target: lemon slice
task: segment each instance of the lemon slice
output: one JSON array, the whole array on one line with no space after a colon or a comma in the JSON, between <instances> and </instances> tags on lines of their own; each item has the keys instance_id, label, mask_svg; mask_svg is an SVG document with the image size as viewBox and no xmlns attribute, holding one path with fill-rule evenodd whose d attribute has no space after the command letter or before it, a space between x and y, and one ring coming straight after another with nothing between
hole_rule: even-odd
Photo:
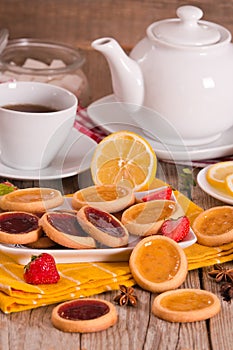
<instances>
[{"instance_id":1,"label":"lemon slice","mask_svg":"<svg viewBox=\"0 0 233 350\"><path fill-rule=\"evenodd\" d=\"M143 138L135 133L127 131L120 131L111 134L102 140L97 146L91 162L91 173L94 184L99 185L115 185L124 184L131 187L135 191L146 189L151 184L155 177L157 166L157 158L150 144Z\"/></svg>"},{"instance_id":2,"label":"lemon slice","mask_svg":"<svg viewBox=\"0 0 233 350\"><path fill-rule=\"evenodd\" d=\"M191 322L205 320L210 318L216 315L220 311L221 307L220 302L217 296L210 292L198 289L176 289L178 290L168 291L161 294L155 298L152 307L152 313L156 316L167 321L174 322Z\"/></svg>"},{"instance_id":3,"label":"lemon slice","mask_svg":"<svg viewBox=\"0 0 233 350\"><path fill-rule=\"evenodd\" d=\"M209 183L214 187L221 190L225 191L226 189L226 185L225 180L227 176L233 174L233 161L225 161L227 162L223 162L217 163L211 166L208 170L206 174L206 178Z\"/></svg>"},{"instance_id":4,"label":"lemon slice","mask_svg":"<svg viewBox=\"0 0 233 350\"><path fill-rule=\"evenodd\" d=\"M135 246L131 254L129 262L130 269L134 279L135 279L136 283L144 289L153 292L162 292L177 288L183 283L186 277L188 269L186 256L182 248L176 242L169 238L159 235L154 235L143 239Z\"/></svg>"},{"instance_id":5,"label":"lemon slice","mask_svg":"<svg viewBox=\"0 0 233 350\"><path fill-rule=\"evenodd\" d=\"M233 197L233 174L229 174L231 175L226 176L225 181L225 185L227 190L230 196L231 194Z\"/></svg>"}]
</instances>

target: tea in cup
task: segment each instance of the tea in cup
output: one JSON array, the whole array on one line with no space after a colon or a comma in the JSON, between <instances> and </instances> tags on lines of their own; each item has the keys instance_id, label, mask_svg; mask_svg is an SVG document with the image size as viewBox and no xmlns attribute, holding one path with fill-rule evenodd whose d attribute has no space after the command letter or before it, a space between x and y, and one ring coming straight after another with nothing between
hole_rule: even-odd
<instances>
[{"instance_id":1,"label":"tea in cup","mask_svg":"<svg viewBox=\"0 0 233 350\"><path fill-rule=\"evenodd\" d=\"M3 163L8 166L17 169L31 170L42 169L48 166L55 157L65 142L71 131L75 118L78 102L76 96L67 90L59 87L44 83L34 82L9 82L0 84L0 158Z\"/></svg>"}]
</instances>

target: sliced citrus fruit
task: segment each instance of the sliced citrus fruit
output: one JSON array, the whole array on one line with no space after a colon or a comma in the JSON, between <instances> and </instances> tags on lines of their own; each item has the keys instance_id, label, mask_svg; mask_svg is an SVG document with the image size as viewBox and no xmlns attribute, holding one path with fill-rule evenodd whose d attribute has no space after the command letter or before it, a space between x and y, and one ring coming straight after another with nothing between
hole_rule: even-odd
<instances>
[{"instance_id":1,"label":"sliced citrus fruit","mask_svg":"<svg viewBox=\"0 0 233 350\"><path fill-rule=\"evenodd\" d=\"M142 137L135 133L127 131L120 131L111 134L103 139L97 146L91 162L91 173L94 184L99 185L116 185L123 184L131 187L135 191L146 189L152 182L154 180L157 168L157 158L150 144Z\"/></svg>"},{"instance_id":2,"label":"sliced citrus fruit","mask_svg":"<svg viewBox=\"0 0 233 350\"><path fill-rule=\"evenodd\" d=\"M221 190L226 190L226 187L225 180L227 176L233 174L233 161L226 161L224 162L220 162L213 165L209 168L206 174L206 178L209 183L214 187Z\"/></svg>"},{"instance_id":3,"label":"sliced citrus fruit","mask_svg":"<svg viewBox=\"0 0 233 350\"><path fill-rule=\"evenodd\" d=\"M225 182L226 189L230 195L233 195L233 173L231 174L227 176L226 175Z\"/></svg>"}]
</instances>

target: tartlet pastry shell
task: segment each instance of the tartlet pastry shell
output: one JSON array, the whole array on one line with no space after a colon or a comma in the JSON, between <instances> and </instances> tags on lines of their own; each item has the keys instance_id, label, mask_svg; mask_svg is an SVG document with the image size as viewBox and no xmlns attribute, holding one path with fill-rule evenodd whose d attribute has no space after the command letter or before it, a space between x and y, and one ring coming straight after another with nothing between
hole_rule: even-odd
<instances>
[{"instance_id":1,"label":"tartlet pastry shell","mask_svg":"<svg viewBox=\"0 0 233 350\"><path fill-rule=\"evenodd\" d=\"M86 205L90 205L90 206L98 208L100 210L106 211L110 213L114 213L122 210L131 205L135 202L135 197L133 192L131 188L121 186L109 185L103 186L92 186L82 189L78 191L73 194L72 203L73 208L77 210ZM117 191L118 197L114 199L115 192Z\"/></svg>"},{"instance_id":2,"label":"tartlet pastry shell","mask_svg":"<svg viewBox=\"0 0 233 350\"><path fill-rule=\"evenodd\" d=\"M117 237L107 233L108 232L104 232L96 227L88 220L85 212L86 208L88 208L91 206L84 206L78 211L77 216L79 222L85 232L86 232L92 237L99 242L109 247L117 247L126 246L128 243L129 235L127 230L121 222L114 216L109 213L105 212L109 217L111 219L117 222L117 224L121 227L124 232L124 235L120 237Z\"/></svg>"},{"instance_id":3,"label":"tartlet pastry shell","mask_svg":"<svg viewBox=\"0 0 233 350\"><path fill-rule=\"evenodd\" d=\"M204 211L198 215L194 221L192 226L193 230L197 237L197 242L203 245L208 246L218 246L224 244L229 243L233 241L233 219L232 220L232 227L224 232L221 232L221 226L224 227L224 221L228 219L224 218L224 215L227 211L232 219L233 217L233 207L229 206L220 206L218 207L213 207ZM208 218L213 218L213 222L214 220L218 220L218 225L220 226L219 233L213 234L206 234L202 228L209 228L209 225L203 222Z\"/></svg>"},{"instance_id":4,"label":"tartlet pastry shell","mask_svg":"<svg viewBox=\"0 0 233 350\"><path fill-rule=\"evenodd\" d=\"M186 256L183 250L178 243L167 237L159 235L156 235L144 238L134 247L129 260L129 266L133 277L139 286L146 290L156 293L158 293L177 288L185 281L188 271L188 265ZM179 255L180 261L180 265L178 270L174 276L170 279L162 282L154 282L144 277L141 273L138 268L136 263L140 249L147 246L152 241L156 243L156 240L160 245L163 241L169 244L176 249L176 251ZM166 259L169 259L169 256L164 256L163 264L166 264ZM141 262L143 265L143 258ZM153 267L156 269L156 266Z\"/></svg>"},{"instance_id":5,"label":"tartlet pastry shell","mask_svg":"<svg viewBox=\"0 0 233 350\"><path fill-rule=\"evenodd\" d=\"M145 237L146 236L157 234L165 220L172 216L175 212L178 207L177 203L173 201L169 200L157 200L153 201L145 202L136 204L125 210L122 215L121 220L123 224L128 230L132 235L141 236ZM143 219L143 216L147 216L147 212L151 211L150 221ZM165 208L164 215L162 212ZM140 218L138 220L134 220L138 218L136 217Z\"/></svg>"},{"instance_id":6,"label":"tartlet pastry shell","mask_svg":"<svg viewBox=\"0 0 233 350\"><path fill-rule=\"evenodd\" d=\"M14 214L30 215L38 220L38 228L24 233L15 233L17 234L12 233L8 233L0 230L0 241L1 243L12 244L26 244L30 243L35 242L41 237L42 233L42 229L40 225L39 224L39 219L34 214L26 212L18 211L14 211L10 212L6 212L0 213L0 217L2 216Z\"/></svg>"},{"instance_id":7,"label":"tartlet pastry shell","mask_svg":"<svg viewBox=\"0 0 233 350\"><path fill-rule=\"evenodd\" d=\"M58 230L52 225L50 223L48 219L49 214L55 215L59 215L62 213L60 212L47 212L42 216L40 220L40 224L42 227L47 236L53 241L61 245L69 248L80 249L89 249L96 248L96 244L94 239L92 237L88 236L75 236L62 232ZM70 215L74 218L74 214L66 212L65 213L66 215ZM75 217L76 219L76 214Z\"/></svg>"},{"instance_id":8,"label":"tartlet pastry shell","mask_svg":"<svg viewBox=\"0 0 233 350\"><path fill-rule=\"evenodd\" d=\"M97 300L104 303L108 305L109 309L108 313L100 317L94 319L88 320L68 320L60 317L58 313L59 309L62 305L68 305L73 301L69 301L58 305L53 309L52 314L52 324L57 328L65 332L91 333L105 330L117 323L118 317L117 312L115 307L112 303L105 300L89 298L86 299L82 299L88 301Z\"/></svg>"},{"instance_id":9,"label":"tartlet pastry shell","mask_svg":"<svg viewBox=\"0 0 233 350\"><path fill-rule=\"evenodd\" d=\"M152 313L156 316L167 321L174 322L191 322L205 320L210 318L216 315L220 311L221 307L220 302L216 295L210 292L204 290L196 289L178 289L176 290L168 291L161 294L156 297L155 298L152 305ZM165 307L161 305L161 301L165 296L178 294L183 292L192 292L196 293L201 296L202 295L210 296L213 300L213 304L201 309L194 309L187 311L182 311L172 310Z\"/></svg>"},{"instance_id":10,"label":"tartlet pastry shell","mask_svg":"<svg viewBox=\"0 0 233 350\"><path fill-rule=\"evenodd\" d=\"M0 202L0 208L6 211L22 211L34 213L42 213L49 209L54 208L60 205L64 202L64 199L60 192L60 191L54 189L48 188L28 188L26 189L19 189L5 195L1 197ZM42 193L44 194L44 198L40 200L40 199L35 200L29 199L34 194L40 195ZM16 200L19 196L25 196L25 201ZM27 202L27 195L29 200Z\"/></svg>"}]
</instances>

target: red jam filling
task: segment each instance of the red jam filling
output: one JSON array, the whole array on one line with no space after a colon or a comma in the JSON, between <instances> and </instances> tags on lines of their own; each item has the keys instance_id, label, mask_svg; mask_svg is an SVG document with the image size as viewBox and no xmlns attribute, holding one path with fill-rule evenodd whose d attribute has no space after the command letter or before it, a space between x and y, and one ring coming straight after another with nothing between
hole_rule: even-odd
<instances>
[{"instance_id":1,"label":"red jam filling","mask_svg":"<svg viewBox=\"0 0 233 350\"><path fill-rule=\"evenodd\" d=\"M100 301L96 300L77 300L61 306L58 311L59 316L65 319L70 320L89 320L98 318L108 313L109 311L109 306L106 304Z\"/></svg>"},{"instance_id":2,"label":"red jam filling","mask_svg":"<svg viewBox=\"0 0 233 350\"><path fill-rule=\"evenodd\" d=\"M6 213L3 215L1 215L0 220L0 231L1 231L12 234L18 234L27 233L32 231L38 229L38 218L35 216L25 213Z\"/></svg>"},{"instance_id":3,"label":"red jam filling","mask_svg":"<svg viewBox=\"0 0 233 350\"><path fill-rule=\"evenodd\" d=\"M74 236L84 236L84 237L88 236L88 234L82 230L82 229L78 222L75 214L61 213L50 213L48 216L48 222L57 230L66 234L68 234Z\"/></svg>"},{"instance_id":4,"label":"red jam filling","mask_svg":"<svg viewBox=\"0 0 233 350\"><path fill-rule=\"evenodd\" d=\"M85 209L85 213L88 221L94 226L103 232L105 232L112 236L121 237L125 235L125 231L124 230L120 225L112 216L107 213L91 207L89 207Z\"/></svg>"}]
</instances>

